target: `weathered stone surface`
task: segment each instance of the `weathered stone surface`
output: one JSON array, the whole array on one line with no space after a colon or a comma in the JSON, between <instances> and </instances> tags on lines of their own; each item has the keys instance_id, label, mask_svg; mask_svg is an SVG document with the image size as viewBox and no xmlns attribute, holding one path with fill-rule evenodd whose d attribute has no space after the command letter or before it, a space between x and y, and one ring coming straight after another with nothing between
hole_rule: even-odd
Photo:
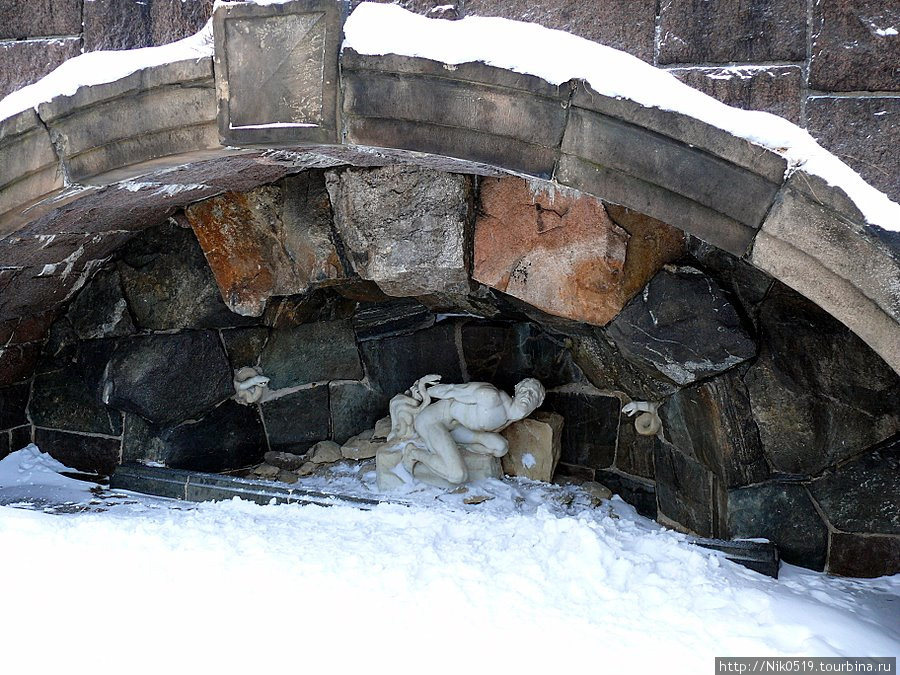
<instances>
[{"instance_id":1,"label":"weathered stone surface","mask_svg":"<svg viewBox=\"0 0 900 675\"><path fill-rule=\"evenodd\" d=\"M509 444L508 452L500 460L505 474L539 481L550 482L561 454L562 431L564 423L562 416L557 414L536 412L531 417L513 423L502 432Z\"/></svg>"},{"instance_id":2,"label":"weathered stone surface","mask_svg":"<svg viewBox=\"0 0 900 675\"><path fill-rule=\"evenodd\" d=\"M354 270L364 279L375 281L384 292L393 296L409 296L443 292L465 291L468 281L466 266L465 237L471 198L471 186L469 177L398 165L372 169L352 169L326 173L326 182L334 210L335 226L342 239Z\"/></svg>"},{"instance_id":3,"label":"weathered stone surface","mask_svg":"<svg viewBox=\"0 0 900 675\"><path fill-rule=\"evenodd\" d=\"M352 318L357 305L356 301L347 298L331 288L319 288L303 294L270 299L262 318L262 323L273 328L282 329L319 321L335 321Z\"/></svg>"},{"instance_id":4,"label":"weathered stone surface","mask_svg":"<svg viewBox=\"0 0 900 675\"><path fill-rule=\"evenodd\" d=\"M263 478L274 479L282 470L275 466L267 463L263 463L252 470L253 475Z\"/></svg>"},{"instance_id":5,"label":"weathered stone surface","mask_svg":"<svg viewBox=\"0 0 900 675\"><path fill-rule=\"evenodd\" d=\"M896 150L900 141L900 97L861 97L857 98L818 96L813 96L808 99L806 107L808 130L823 146L841 158L868 182L883 191L895 201L900 200L900 159ZM900 37L893 37L897 46L897 59L900 59ZM900 81L900 64L893 78L895 82ZM899 9L896 26L900 27L900 11Z\"/></svg>"},{"instance_id":6,"label":"weathered stone surface","mask_svg":"<svg viewBox=\"0 0 900 675\"><path fill-rule=\"evenodd\" d=\"M780 482L772 482L761 485L736 489L728 491L728 538L749 538L764 537L775 543L782 557L786 562L821 571L825 566L828 532L803 485Z\"/></svg>"},{"instance_id":7,"label":"weathered stone surface","mask_svg":"<svg viewBox=\"0 0 900 675\"><path fill-rule=\"evenodd\" d=\"M900 537L895 536L862 535L833 532L831 536L831 541L826 571L831 574L855 577L865 577L872 578L897 574L900 570Z\"/></svg>"},{"instance_id":8,"label":"weathered stone surface","mask_svg":"<svg viewBox=\"0 0 900 675\"><path fill-rule=\"evenodd\" d=\"M802 124L801 114L804 83L802 66L747 66L674 68L668 71L685 83L729 105L748 110L760 110L781 116L796 124Z\"/></svg>"},{"instance_id":9,"label":"weathered stone surface","mask_svg":"<svg viewBox=\"0 0 900 675\"><path fill-rule=\"evenodd\" d=\"M265 453L264 458L267 464L274 465L278 470L293 471L298 469L307 462L306 456L287 452L275 451L270 451Z\"/></svg>"},{"instance_id":10,"label":"weathered stone surface","mask_svg":"<svg viewBox=\"0 0 900 675\"><path fill-rule=\"evenodd\" d=\"M138 327L153 330L226 327L245 324L249 321L229 310L222 300L218 288L201 249L192 231L172 225L165 225L148 231L128 244L122 253L118 268L125 296Z\"/></svg>"},{"instance_id":11,"label":"weathered stone surface","mask_svg":"<svg viewBox=\"0 0 900 675\"><path fill-rule=\"evenodd\" d=\"M154 335L126 339L118 348L109 363L102 399L113 408L137 414L154 423L166 425L190 419L196 419L234 394L231 369L217 334L209 331L199 331L168 335Z\"/></svg>"},{"instance_id":12,"label":"weathered stone surface","mask_svg":"<svg viewBox=\"0 0 900 675\"><path fill-rule=\"evenodd\" d=\"M658 514L655 482L649 480L624 474L615 470L596 471L596 481L608 487L614 494L618 494L626 502L634 506L638 513L646 517L655 519Z\"/></svg>"},{"instance_id":13,"label":"weathered stone surface","mask_svg":"<svg viewBox=\"0 0 900 675\"><path fill-rule=\"evenodd\" d=\"M16 39L49 36L74 35L82 30L80 17L82 0L39 0L35 1L13 0L0 0L0 15L5 19L0 27L0 39Z\"/></svg>"},{"instance_id":14,"label":"weathered stone surface","mask_svg":"<svg viewBox=\"0 0 900 675\"><path fill-rule=\"evenodd\" d=\"M680 391L671 397L661 409L666 438L684 454L700 462L715 473L727 488L758 483L768 478L769 472L756 425L752 417L748 392L740 377L733 371L722 376Z\"/></svg>"},{"instance_id":15,"label":"weathered stone surface","mask_svg":"<svg viewBox=\"0 0 900 675\"><path fill-rule=\"evenodd\" d=\"M621 418L619 427L615 460L615 468L622 473L650 480L655 479L654 460L655 447L660 442L657 436L646 436L636 432L634 423L631 418Z\"/></svg>"},{"instance_id":16,"label":"weathered stone surface","mask_svg":"<svg viewBox=\"0 0 900 675\"><path fill-rule=\"evenodd\" d=\"M380 339L412 333L418 330L428 328L434 324L435 316L429 309L413 298L405 298L385 302L369 303L361 304L353 318L353 325L358 340Z\"/></svg>"},{"instance_id":17,"label":"weathered stone surface","mask_svg":"<svg viewBox=\"0 0 900 675\"><path fill-rule=\"evenodd\" d=\"M343 458L359 461L376 457L378 452L387 445L385 439L374 440L371 430L348 439L341 447L341 454Z\"/></svg>"},{"instance_id":18,"label":"weathered stone surface","mask_svg":"<svg viewBox=\"0 0 900 675\"><path fill-rule=\"evenodd\" d=\"M518 178L486 178L481 184L479 208L475 229L473 278L478 281L522 300L550 314L599 325L605 324L619 312L626 301L623 286L627 234L613 223L598 200L566 190L543 191Z\"/></svg>"},{"instance_id":19,"label":"weathered stone surface","mask_svg":"<svg viewBox=\"0 0 900 675\"><path fill-rule=\"evenodd\" d=\"M246 366L254 366L258 365L260 355L269 337L269 329L262 327L247 327L220 331L224 342L227 354L233 370L237 370Z\"/></svg>"},{"instance_id":20,"label":"weathered stone surface","mask_svg":"<svg viewBox=\"0 0 900 675\"><path fill-rule=\"evenodd\" d=\"M330 206L322 172L306 172L298 176L285 179L279 184L261 187L246 193L231 192L192 205L184 211L197 237L215 276L222 296L233 311L244 315L261 316L269 296L301 294L313 285L342 278L344 272L330 235L331 219Z\"/></svg>"},{"instance_id":21,"label":"weathered stone surface","mask_svg":"<svg viewBox=\"0 0 900 675\"><path fill-rule=\"evenodd\" d=\"M323 440L314 444L310 449L307 455L312 463L317 464L327 464L336 462L342 459L341 446L333 441L329 440Z\"/></svg>"},{"instance_id":22,"label":"weathered stone surface","mask_svg":"<svg viewBox=\"0 0 900 675\"><path fill-rule=\"evenodd\" d=\"M387 412L389 397L385 394L372 389L363 383L330 383L330 398L332 438L339 444L343 444L351 437L365 430L372 429L376 422L380 418Z\"/></svg>"},{"instance_id":23,"label":"weathered stone surface","mask_svg":"<svg viewBox=\"0 0 900 675\"><path fill-rule=\"evenodd\" d=\"M768 461L774 470L791 474L816 475L828 466L836 464L889 437L900 430L900 377L889 368L848 329L807 300L783 287L771 292L761 307L759 319L762 345L759 357L744 377L750 397L752 411Z\"/></svg>"},{"instance_id":24,"label":"weathered stone surface","mask_svg":"<svg viewBox=\"0 0 900 675\"><path fill-rule=\"evenodd\" d=\"M844 532L871 533L900 535L900 440L895 440L893 444L867 455L852 463L842 466L811 484L810 491L833 528Z\"/></svg>"},{"instance_id":25,"label":"weathered stone surface","mask_svg":"<svg viewBox=\"0 0 900 675\"><path fill-rule=\"evenodd\" d=\"M812 45L809 78L811 88L828 91L900 91L900 27L900 8L896 4L879 0L833 0L812 4Z\"/></svg>"},{"instance_id":26,"label":"weathered stone surface","mask_svg":"<svg viewBox=\"0 0 900 675\"><path fill-rule=\"evenodd\" d=\"M463 325L461 329L462 347L466 369L471 381L489 381L505 388L520 373L516 372L509 377L503 377L502 381L497 379L498 369L505 375L509 369L509 361L513 358L511 354L512 346L516 340L516 327L508 322L492 322L472 321Z\"/></svg>"},{"instance_id":27,"label":"weathered stone surface","mask_svg":"<svg viewBox=\"0 0 900 675\"><path fill-rule=\"evenodd\" d=\"M50 72L62 63L80 53L81 41L77 38L56 38L44 40L5 42L0 43L0 62L3 66L0 70L0 98L22 87L35 82Z\"/></svg>"},{"instance_id":28,"label":"weathered stone surface","mask_svg":"<svg viewBox=\"0 0 900 675\"><path fill-rule=\"evenodd\" d=\"M228 145L269 143L338 142L337 99L339 85L338 62L345 5L327 0L309 0L281 5L276 9L251 3L237 3L219 7L214 16L216 76L219 102L219 133Z\"/></svg>"},{"instance_id":29,"label":"weathered stone surface","mask_svg":"<svg viewBox=\"0 0 900 675\"><path fill-rule=\"evenodd\" d=\"M642 289L661 268L664 264L676 261L685 254L685 236L682 231L663 222L633 210L614 204L604 204L605 210L614 223L629 233L625 260L623 288L625 297L629 299Z\"/></svg>"},{"instance_id":30,"label":"weathered stone surface","mask_svg":"<svg viewBox=\"0 0 900 675\"><path fill-rule=\"evenodd\" d=\"M88 284L79 293L70 305L67 314L70 322L80 339L92 339L127 336L136 331L123 292L118 272L115 267L111 266L100 270Z\"/></svg>"},{"instance_id":31,"label":"weathered stone surface","mask_svg":"<svg viewBox=\"0 0 900 675\"><path fill-rule=\"evenodd\" d=\"M658 511L661 519L664 515L666 523L702 536L712 537L721 536L724 517L722 500L723 494L720 483L712 472L701 463L685 455L672 445L663 440L654 445L654 460Z\"/></svg>"},{"instance_id":32,"label":"weathered stone surface","mask_svg":"<svg viewBox=\"0 0 900 675\"><path fill-rule=\"evenodd\" d=\"M443 383L456 383L464 380L455 340L456 327L447 321L410 335L360 343L360 349L372 387L390 397L405 391L419 378L428 373L441 374Z\"/></svg>"},{"instance_id":33,"label":"weathered stone surface","mask_svg":"<svg viewBox=\"0 0 900 675\"><path fill-rule=\"evenodd\" d=\"M441 62L395 55L365 56L345 48L341 56L343 95L343 116L347 143L408 150L460 158L548 179L552 176L560 138L566 123L566 104L570 90L569 84L552 85L537 77L519 74L477 62L459 64L453 68L453 78L447 77L447 67Z\"/></svg>"},{"instance_id":34,"label":"weathered stone surface","mask_svg":"<svg viewBox=\"0 0 900 675\"><path fill-rule=\"evenodd\" d=\"M588 4L577 0L538 0L532 3L525 0L465 0L464 7L466 15L497 16L517 20L538 23L547 27L572 33L593 41L626 51L648 62L653 62L656 5L650 0L602 0Z\"/></svg>"},{"instance_id":35,"label":"weathered stone surface","mask_svg":"<svg viewBox=\"0 0 900 675\"><path fill-rule=\"evenodd\" d=\"M30 387L27 383L0 388L0 429L9 429L30 423L26 415L26 410L29 401Z\"/></svg>"},{"instance_id":36,"label":"weathered stone surface","mask_svg":"<svg viewBox=\"0 0 900 675\"><path fill-rule=\"evenodd\" d=\"M738 300L737 309L754 320L757 307L767 294L774 282L771 276L747 262L691 236L688 245L689 253L703 270L715 279L730 295Z\"/></svg>"},{"instance_id":37,"label":"weathered stone surface","mask_svg":"<svg viewBox=\"0 0 900 675\"><path fill-rule=\"evenodd\" d=\"M694 268L682 267L672 271L663 271L655 276L640 295L636 296L607 328L607 334L616 344L623 355L636 364L656 370L678 384L688 384L701 378L724 371L755 356L756 348L743 326L737 313L714 280Z\"/></svg>"},{"instance_id":38,"label":"weathered stone surface","mask_svg":"<svg viewBox=\"0 0 900 675\"><path fill-rule=\"evenodd\" d=\"M725 0L715 3L686 0L666 0L660 7L659 63L696 63L802 61L806 56L806 10L804 4L790 0L767 0L763 2L746 3L739 0Z\"/></svg>"},{"instance_id":39,"label":"weathered stone surface","mask_svg":"<svg viewBox=\"0 0 900 675\"><path fill-rule=\"evenodd\" d=\"M262 461L267 448L265 432L256 407L244 406L232 401L227 401L198 421L190 421L175 427L157 427L134 415L127 415L123 445L124 459L142 459L160 462L172 468L198 471L217 472L232 470L257 464Z\"/></svg>"},{"instance_id":40,"label":"weathered stone surface","mask_svg":"<svg viewBox=\"0 0 900 675\"><path fill-rule=\"evenodd\" d=\"M86 472L95 472L102 475L109 475L119 463L121 448L121 440L45 429L38 427L34 429L34 441L42 450L67 466Z\"/></svg>"},{"instance_id":41,"label":"weathered stone surface","mask_svg":"<svg viewBox=\"0 0 900 675\"><path fill-rule=\"evenodd\" d=\"M593 331L579 334L573 338L572 351L574 361L592 385L602 391L613 392L620 391L625 393L634 400L659 400L677 391L677 386L655 369L646 371L639 368L626 359L616 346L600 328Z\"/></svg>"},{"instance_id":42,"label":"weathered stone surface","mask_svg":"<svg viewBox=\"0 0 900 675\"><path fill-rule=\"evenodd\" d=\"M210 16L212 5L211 0L151 0L141 3L135 3L128 0L89 0L84 3L84 31L85 51L104 49L130 49L168 43L193 34L199 30Z\"/></svg>"},{"instance_id":43,"label":"weathered stone surface","mask_svg":"<svg viewBox=\"0 0 900 675\"><path fill-rule=\"evenodd\" d=\"M618 399L589 392L549 392L541 409L560 414L564 421L562 433L562 452L560 461L571 464L600 469L612 466L614 460L620 407Z\"/></svg>"},{"instance_id":44,"label":"weathered stone surface","mask_svg":"<svg viewBox=\"0 0 900 675\"><path fill-rule=\"evenodd\" d=\"M264 375L270 378L269 388L275 390L315 382L322 382L338 379L360 380L364 376L351 325L347 320L306 324L289 329L272 331L268 341L260 354L260 365Z\"/></svg>"},{"instance_id":45,"label":"weathered stone surface","mask_svg":"<svg viewBox=\"0 0 900 675\"><path fill-rule=\"evenodd\" d=\"M328 386L315 386L263 403L261 408L269 443L272 450L303 454L316 442L328 438L330 434L329 391Z\"/></svg>"}]
</instances>

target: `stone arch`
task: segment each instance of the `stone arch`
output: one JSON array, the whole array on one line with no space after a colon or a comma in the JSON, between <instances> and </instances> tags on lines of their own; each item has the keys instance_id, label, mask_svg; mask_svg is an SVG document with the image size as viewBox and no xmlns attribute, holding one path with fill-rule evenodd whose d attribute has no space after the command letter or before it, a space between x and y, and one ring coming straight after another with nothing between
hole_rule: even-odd
<instances>
[{"instance_id":1,"label":"stone arch","mask_svg":"<svg viewBox=\"0 0 900 675\"><path fill-rule=\"evenodd\" d=\"M803 170L791 171L785 157L688 116L602 95L580 80L554 86L536 77L478 63L451 66L421 58L394 55L370 56L338 48L342 18L334 3L316 1L264 7L246 5L219 11L215 17L216 55L147 67L110 83L87 86L0 121L0 232L16 245L5 262L4 320L22 315L38 296L47 308L66 301L98 264L136 229L183 206L229 189L247 189L304 169L344 164L374 165L398 159L485 175L503 171L569 187L660 219L753 264L806 296L853 330L895 370L900 373L900 254L890 234L871 226L844 191ZM241 20L250 32L270 21L294 31L311 13L323 13L320 30L322 63L313 80L294 82L298 96L314 94L312 108L294 110L298 123L276 124L283 111L252 85L272 72L265 53L241 59L225 38L225 19Z\"/></svg>"}]
</instances>

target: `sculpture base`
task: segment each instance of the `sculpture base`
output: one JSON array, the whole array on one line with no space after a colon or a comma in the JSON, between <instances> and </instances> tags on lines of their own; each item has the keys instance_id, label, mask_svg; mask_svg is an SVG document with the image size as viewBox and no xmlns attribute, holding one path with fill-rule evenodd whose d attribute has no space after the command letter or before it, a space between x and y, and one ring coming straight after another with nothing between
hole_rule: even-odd
<instances>
[{"instance_id":1,"label":"sculpture base","mask_svg":"<svg viewBox=\"0 0 900 675\"><path fill-rule=\"evenodd\" d=\"M413 468L413 476L402 465L402 451L384 448L376 452L376 477L379 490L384 491L391 491L396 490L414 481L418 481L430 485L443 488L453 488L457 486L434 474L428 467L421 463L416 463ZM468 482L489 478L502 478L501 459L488 455L474 453L463 450L463 459L468 472Z\"/></svg>"}]
</instances>

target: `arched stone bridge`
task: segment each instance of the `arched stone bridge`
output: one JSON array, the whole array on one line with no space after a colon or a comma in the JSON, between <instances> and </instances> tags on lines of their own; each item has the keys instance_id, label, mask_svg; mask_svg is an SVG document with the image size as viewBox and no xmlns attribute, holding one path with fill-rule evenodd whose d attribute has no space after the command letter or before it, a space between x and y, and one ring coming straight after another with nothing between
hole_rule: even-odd
<instances>
[{"instance_id":1,"label":"arched stone bridge","mask_svg":"<svg viewBox=\"0 0 900 675\"><path fill-rule=\"evenodd\" d=\"M748 261L808 297L856 332L896 371L900 373L900 249L895 236L869 225L844 191L803 170L789 172L785 157L690 117L599 94L582 80L554 86L536 77L478 63L451 66L421 58L394 55L366 56L340 47L343 20L339 4L328 0L302 0L278 5L225 5L214 16L216 56L151 66L113 82L85 87L0 122L0 233L5 239L0 261L0 321L15 322L64 304L99 265L135 231L161 221L183 205L232 189L248 189L305 169L343 164L376 165L401 160L484 175L514 173L576 189L660 219Z\"/></svg>"}]
</instances>

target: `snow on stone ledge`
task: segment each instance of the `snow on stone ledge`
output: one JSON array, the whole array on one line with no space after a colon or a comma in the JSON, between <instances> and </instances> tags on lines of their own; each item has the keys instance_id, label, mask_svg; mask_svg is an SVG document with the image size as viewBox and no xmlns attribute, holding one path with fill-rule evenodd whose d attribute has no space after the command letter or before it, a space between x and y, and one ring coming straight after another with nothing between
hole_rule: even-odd
<instances>
[{"instance_id":1,"label":"snow on stone ledge","mask_svg":"<svg viewBox=\"0 0 900 675\"><path fill-rule=\"evenodd\" d=\"M11 93L0 100L0 121L51 100L56 97L73 95L81 87L114 82L142 69L180 61L199 60L213 55L213 42L212 23L210 20L197 34L163 46L116 51L98 51L82 54L66 61L39 81Z\"/></svg>"},{"instance_id":2,"label":"snow on stone ledge","mask_svg":"<svg viewBox=\"0 0 900 675\"><path fill-rule=\"evenodd\" d=\"M501 18L469 17L456 21L426 18L394 5L365 2L358 6L346 22L344 47L366 55L393 54L425 58L453 65L469 62L478 62L538 77L557 85L573 79L585 79L598 92L610 97L629 99L643 105L685 114L776 152L789 160L789 173L800 168L843 190L854 202L869 223L891 231L900 231L900 205L864 181L855 171L822 147L804 130L782 118L769 113L743 110L728 106L684 84L671 75L621 51L557 30Z\"/></svg>"}]
</instances>

